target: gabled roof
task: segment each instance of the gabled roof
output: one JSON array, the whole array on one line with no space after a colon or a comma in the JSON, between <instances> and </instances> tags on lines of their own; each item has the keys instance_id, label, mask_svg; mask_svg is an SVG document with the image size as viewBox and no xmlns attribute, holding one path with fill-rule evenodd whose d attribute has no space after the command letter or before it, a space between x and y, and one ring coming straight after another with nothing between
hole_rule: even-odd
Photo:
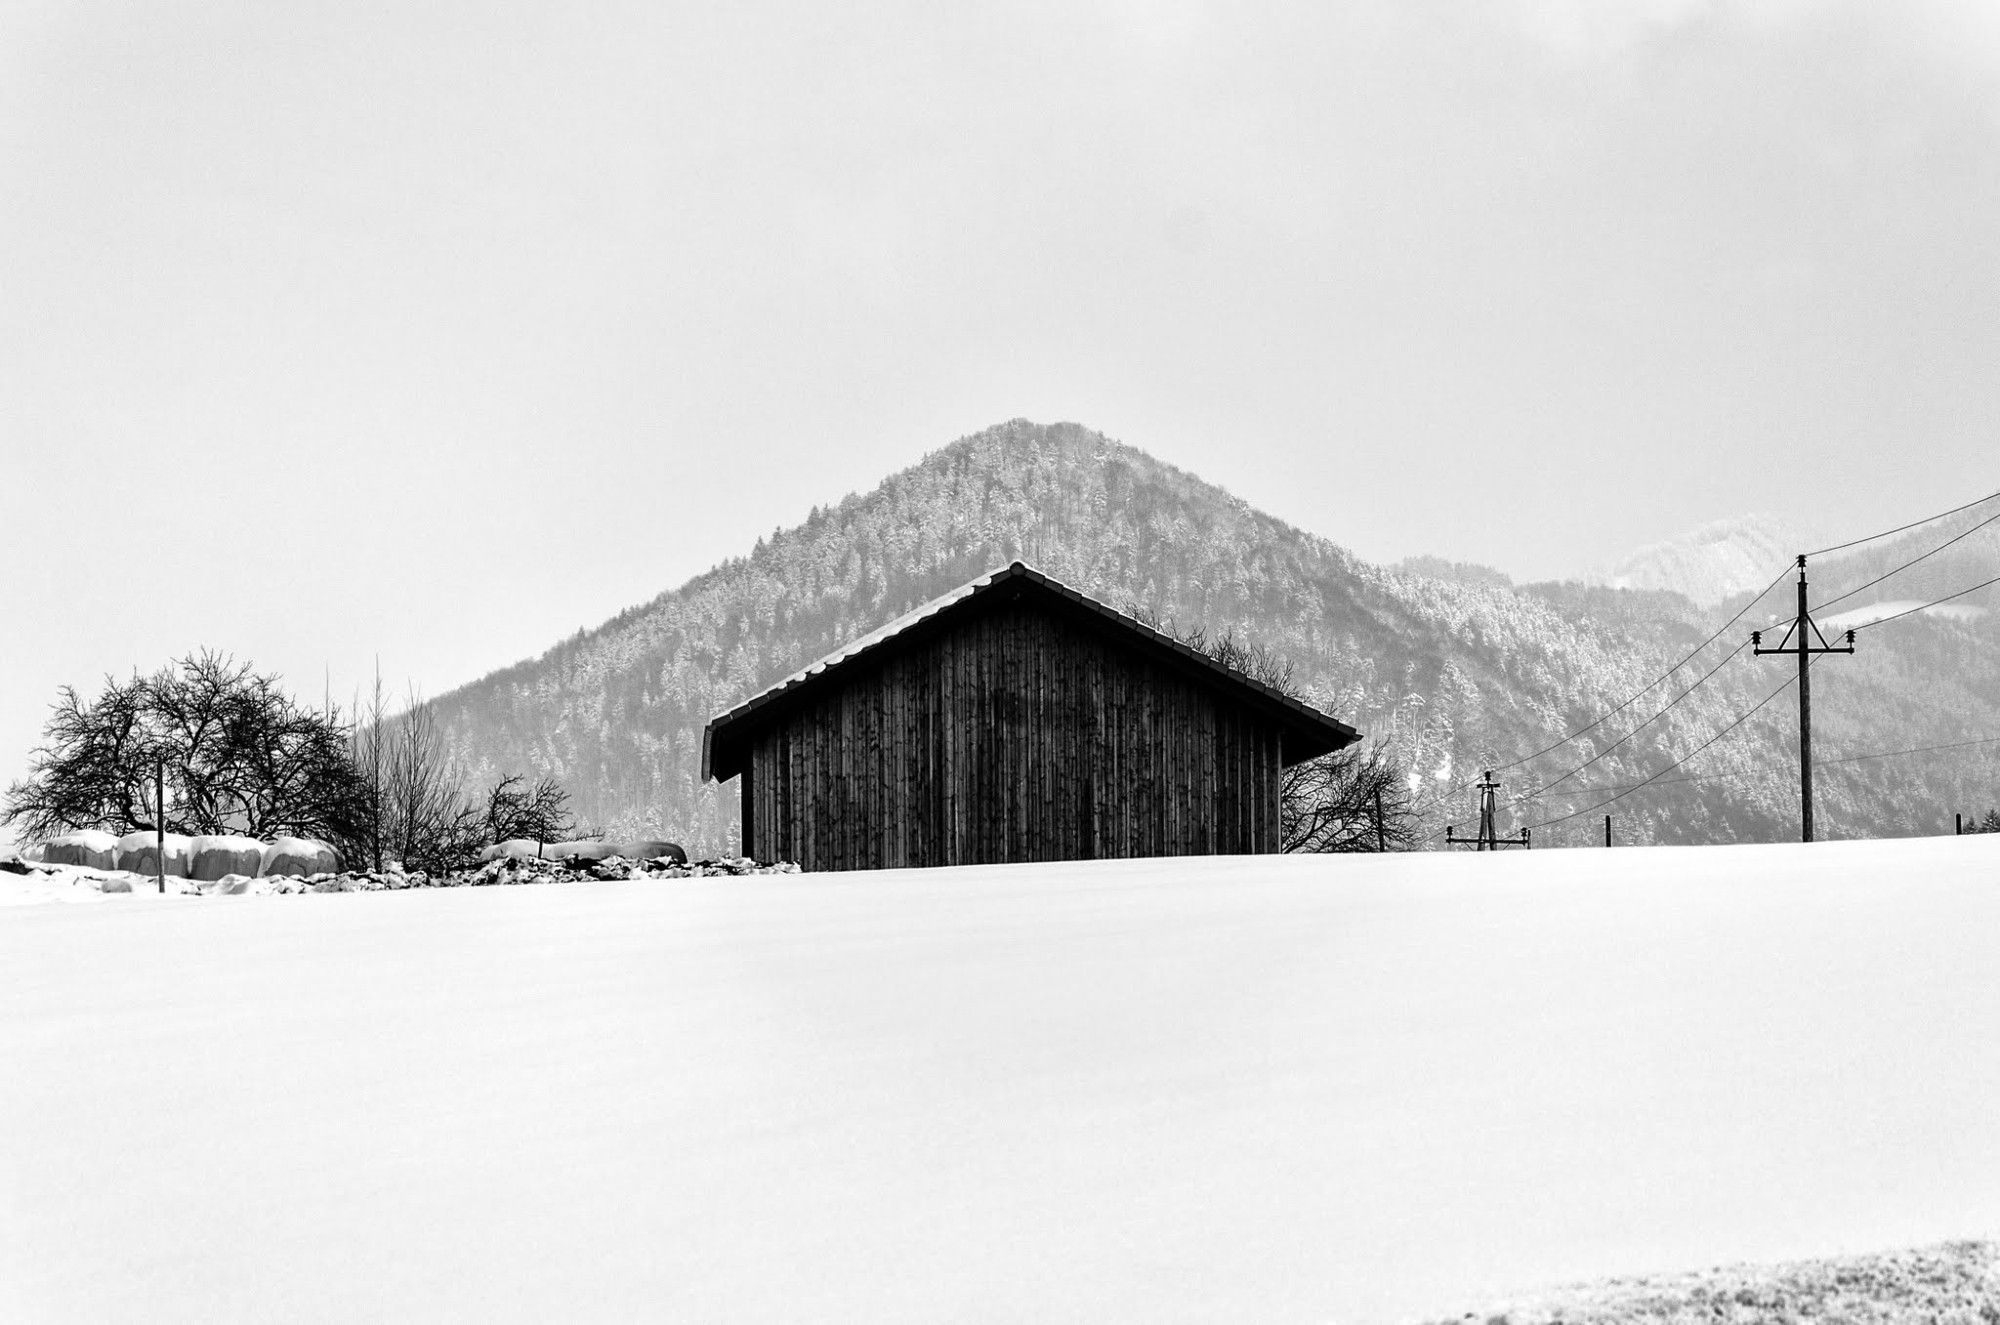
<instances>
[{"instance_id":1,"label":"gabled roof","mask_svg":"<svg viewBox=\"0 0 2000 1325\"><path fill-rule=\"evenodd\" d=\"M1126 644L1232 693L1239 700L1269 716L1283 731L1285 764L1289 765L1344 747L1360 737L1353 728L1236 669L1227 666L1128 615L1016 561L938 597L803 668L711 720L703 734L702 778L723 781L742 772L748 736L800 693L816 687L828 675L867 658L876 658L949 628L997 596L1033 595L1052 605L1110 627Z\"/></svg>"}]
</instances>

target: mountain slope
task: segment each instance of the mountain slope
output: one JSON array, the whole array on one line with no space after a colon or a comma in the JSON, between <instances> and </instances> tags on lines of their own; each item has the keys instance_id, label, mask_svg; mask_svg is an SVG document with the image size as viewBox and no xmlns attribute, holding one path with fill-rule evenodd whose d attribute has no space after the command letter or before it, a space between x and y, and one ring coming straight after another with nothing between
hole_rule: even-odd
<instances>
[{"instance_id":1,"label":"mountain slope","mask_svg":"<svg viewBox=\"0 0 2000 1325\"><path fill-rule=\"evenodd\" d=\"M1259 512L1221 489L1076 425L1015 421L961 440L703 575L547 652L438 699L438 712L460 757L473 773L550 772L566 780L584 813L625 830L658 830L719 848L734 834L736 789L697 783L701 731L708 718L789 671L973 576L1017 557L1112 605L1143 608L1182 625L1240 632L1291 660L1307 692L1324 707L1391 745L1430 802L1485 766L1509 763L1593 719L1702 640L1708 616L1679 594L1560 585L1513 586L1498 578L1386 570ZM1790 724L1775 704L1711 750L1697 767L1737 778L1620 801L1621 841L1784 838L1795 818L1795 793L1784 790ZM1873 649L1826 691L1829 731L1852 704L1856 740L1962 731L1961 718L2000 733L1989 668L1982 686ZM1655 724L1552 795L1514 808L1541 819L1597 803L1589 789L1634 781L1700 744L1783 676L1739 661ZM1821 820L1855 834L1907 830L1990 796L1958 766L1915 781L1824 792ZM1510 793L1556 775L1623 735L1625 717L1505 777ZM1918 621L1910 629L1970 651L1982 625ZM1468 820L1464 791L1430 807L1433 826ZM1543 841L1586 840L1602 826L1594 816L1551 829Z\"/></svg>"}]
</instances>

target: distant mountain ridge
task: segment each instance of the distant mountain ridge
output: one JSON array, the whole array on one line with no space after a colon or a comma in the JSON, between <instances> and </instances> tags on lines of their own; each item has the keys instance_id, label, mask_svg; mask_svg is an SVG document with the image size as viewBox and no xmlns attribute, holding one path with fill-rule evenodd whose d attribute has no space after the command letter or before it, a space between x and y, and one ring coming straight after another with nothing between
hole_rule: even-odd
<instances>
[{"instance_id":1,"label":"distant mountain ridge","mask_svg":"<svg viewBox=\"0 0 2000 1325\"><path fill-rule=\"evenodd\" d=\"M683 585L528 660L439 698L437 713L470 773L549 772L565 780L583 813L624 833L667 833L698 847L727 847L735 830L736 790L698 782L700 736L707 719L789 672L973 577L1018 558L1097 598L1214 632L1234 630L1284 655L1314 702L1388 745L1413 775L1433 826L1469 821L1464 781L1484 767L1504 767L1603 714L1697 644L1716 618L1677 592L1573 583L1515 586L1496 571L1419 559L1389 570L1262 513L1222 489L1081 426L1014 421L962 439ZM1853 750L1897 748L1981 722L2000 735L2000 685L1937 662L1973 648L1992 623L1919 622L1946 647L1918 663L1907 651L1870 649L1814 695L1828 728ZM1627 722L1672 696L1667 687L1558 750L1502 774L1509 795L1531 790L1603 751L1592 768L1509 810L1520 821L1569 814L1597 803L1596 789L1637 781L1693 749L1782 679L1772 669L1734 662L1662 719L1620 744ZM1620 841L1762 840L1788 836L1797 801L1784 789L1791 730L1782 705L1771 705L1688 767L1729 777L1619 801ZM1820 814L1830 833L1899 832L1997 798L1983 766L1960 763L1875 779L1870 765L1827 781ZM1538 833L1538 842L1589 841L1602 822L1581 816Z\"/></svg>"},{"instance_id":2,"label":"distant mountain ridge","mask_svg":"<svg viewBox=\"0 0 2000 1325\"><path fill-rule=\"evenodd\" d=\"M1709 523L1690 532L1637 549L1615 565L1585 573L1585 582L1615 588L1668 590L1681 593L1700 606L1711 607L1737 595L1755 592L1770 582L1773 566L1780 566L1807 546L1798 534L1770 516L1748 515Z\"/></svg>"}]
</instances>

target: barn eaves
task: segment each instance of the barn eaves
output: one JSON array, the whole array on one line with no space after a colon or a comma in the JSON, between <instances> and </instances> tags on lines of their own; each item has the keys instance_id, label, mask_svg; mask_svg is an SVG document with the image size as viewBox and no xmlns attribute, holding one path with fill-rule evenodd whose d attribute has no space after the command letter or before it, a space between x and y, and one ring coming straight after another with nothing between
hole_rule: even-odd
<instances>
[{"instance_id":1,"label":"barn eaves","mask_svg":"<svg viewBox=\"0 0 2000 1325\"><path fill-rule=\"evenodd\" d=\"M1179 672L1227 692L1273 724L1281 735L1281 766L1289 766L1340 749L1360 737L1353 728L1236 669L1224 665L1185 644L1018 561L938 597L811 664L714 718L704 730L701 777L721 781L743 773L754 733L839 673L864 665L877 663L953 627L958 621L1004 602L1030 597L1104 633Z\"/></svg>"}]
</instances>

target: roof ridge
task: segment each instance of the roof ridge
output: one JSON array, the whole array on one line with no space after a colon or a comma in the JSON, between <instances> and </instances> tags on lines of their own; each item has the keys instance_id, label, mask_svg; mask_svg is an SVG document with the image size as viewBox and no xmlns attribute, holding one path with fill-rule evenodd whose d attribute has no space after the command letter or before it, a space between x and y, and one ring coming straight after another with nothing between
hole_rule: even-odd
<instances>
[{"instance_id":1,"label":"roof ridge","mask_svg":"<svg viewBox=\"0 0 2000 1325\"><path fill-rule=\"evenodd\" d=\"M1312 726L1336 729L1346 737L1335 746L1344 745L1360 735L1352 727L1272 685L1196 649L1160 629L1044 573L1017 557L1004 566L991 570L920 605L797 670L712 718L704 730L702 765L703 780L715 777L712 760L713 738L718 731L775 702L809 682L883 646L958 605L1009 580L1023 579L1119 624L1131 632L1209 672L1217 674Z\"/></svg>"}]
</instances>

